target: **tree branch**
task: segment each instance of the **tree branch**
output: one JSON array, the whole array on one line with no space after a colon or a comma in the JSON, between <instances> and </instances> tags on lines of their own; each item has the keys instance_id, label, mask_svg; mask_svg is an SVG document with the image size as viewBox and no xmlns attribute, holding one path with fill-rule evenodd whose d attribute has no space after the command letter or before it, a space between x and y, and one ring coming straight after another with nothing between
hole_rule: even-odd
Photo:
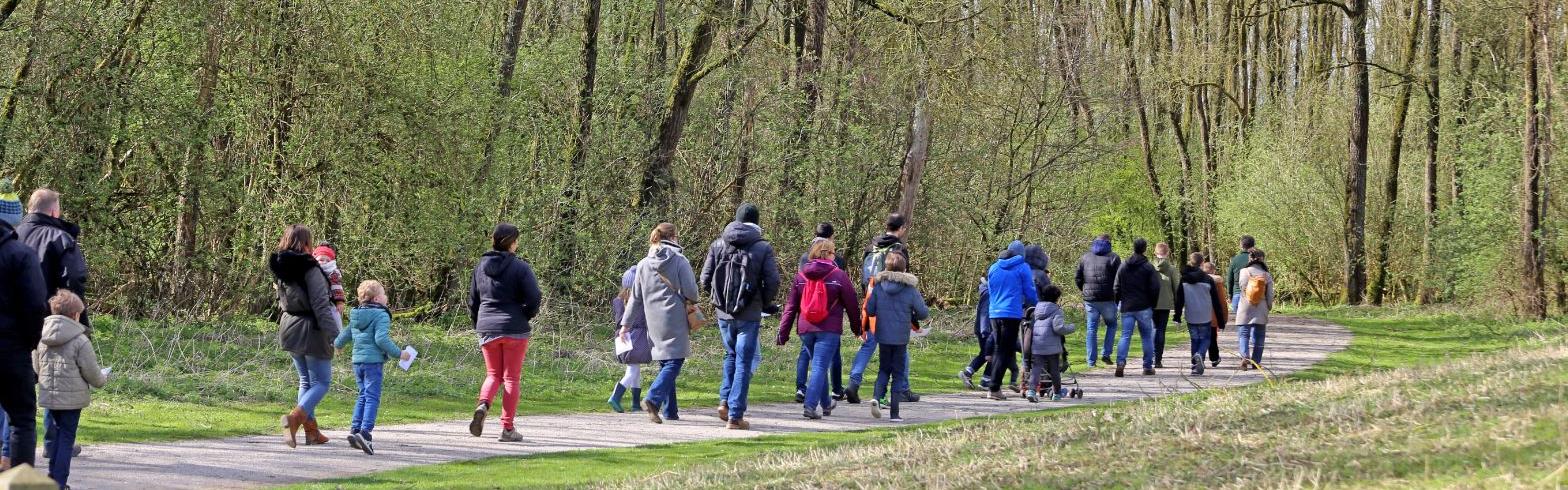
<instances>
[{"instance_id":1,"label":"tree branch","mask_svg":"<svg viewBox=\"0 0 1568 490\"><path fill-rule=\"evenodd\" d=\"M1414 77L1410 74L1398 72L1374 62L1349 62L1342 64L1326 68L1320 71L1325 72L1357 65L1363 65L1373 67L1394 76L1398 77L1407 82L1411 81Z\"/></svg>"},{"instance_id":2,"label":"tree branch","mask_svg":"<svg viewBox=\"0 0 1568 490\"><path fill-rule=\"evenodd\" d=\"M742 39L740 45L730 50L722 57L704 66L692 75L692 83L698 82L715 70L722 66L727 64L735 57L746 50L747 48L764 28L768 25L768 18L764 17L762 22L756 26L747 34Z\"/></svg>"},{"instance_id":3,"label":"tree branch","mask_svg":"<svg viewBox=\"0 0 1568 490\"><path fill-rule=\"evenodd\" d=\"M908 15L897 12L883 5L880 0L858 0L863 4L868 6L890 17L894 20L911 26L916 27L927 22L912 17Z\"/></svg>"}]
</instances>

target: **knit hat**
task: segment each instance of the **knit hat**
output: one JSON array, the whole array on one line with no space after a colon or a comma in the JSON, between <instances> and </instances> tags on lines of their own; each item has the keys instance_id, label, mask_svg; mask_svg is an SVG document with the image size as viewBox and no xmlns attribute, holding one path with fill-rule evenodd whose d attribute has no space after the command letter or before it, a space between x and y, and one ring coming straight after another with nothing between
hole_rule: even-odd
<instances>
[{"instance_id":1,"label":"knit hat","mask_svg":"<svg viewBox=\"0 0 1568 490\"><path fill-rule=\"evenodd\" d=\"M737 208L735 217L735 221L743 223L759 224L760 212L757 206L751 203L744 203Z\"/></svg>"},{"instance_id":2,"label":"knit hat","mask_svg":"<svg viewBox=\"0 0 1568 490\"><path fill-rule=\"evenodd\" d=\"M14 192L12 181L8 178L0 178L0 221L3 221L14 227L19 224L24 212L24 209L18 195Z\"/></svg>"},{"instance_id":3,"label":"knit hat","mask_svg":"<svg viewBox=\"0 0 1568 490\"><path fill-rule=\"evenodd\" d=\"M636 275L636 266L633 266L624 272L621 281L621 287L629 289L629 288L633 287Z\"/></svg>"},{"instance_id":4,"label":"knit hat","mask_svg":"<svg viewBox=\"0 0 1568 490\"><path fill-rule=\"evenodd\" d=\"M330 260L336 261L336 255L334 249L328 244L321 244L315 248L312 255L316 257L322 257L324 256Z\"/></svg>"}]
</instances>

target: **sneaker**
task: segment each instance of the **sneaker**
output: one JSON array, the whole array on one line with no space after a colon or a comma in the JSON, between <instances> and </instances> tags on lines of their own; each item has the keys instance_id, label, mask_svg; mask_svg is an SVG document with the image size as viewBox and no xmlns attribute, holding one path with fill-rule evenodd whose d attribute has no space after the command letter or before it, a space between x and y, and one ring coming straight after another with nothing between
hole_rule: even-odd
<instances>
[{"instance_id":1,"label":"sneaker","mask_svg":"<svg viewBox=\"0 0 1568 490\"><path fill-rule=\"evenodd\" d=\"M1212 361L1211 366L1213 367L1217 367L1220 365L1220 361L1219 361L1215 360L1217 361Z\"/></svg>"},{"instance_id":2,"label":"sneaker","mask_svg":"<svg viewBox=\"0 0 1568 490\"><path fill-rule=\"evenodd\" d=\"M795 393L795 403L802 403L806 400L806 396L803 390L797 390Z\"/></svg>"},{"instance_id":3,"label":"sneaker","mask_svg":"<svg viewBox=\"0 0 1568 490\"><path fill-rule=\"evenodd\" d=\"M1125 363L1117 363L1114 374L1115 377L1124 377L1124 373Z\"/></svg>"},{"instance_id":4,"label":"sneaker","mask_svg":"<svg viewBox=\"0 0 1568 490\"><path fill-rule=\"evenodd\" d=\"M1000 391L991 391L987 394L986 398L991 400L1002 401L1007 400L1007 397Z\"/></svg>"},{"instance_id":5,"label":"sneaker","mask_svg":"<svg viewBox=\"0 0 1568 490\"><path fill-rule=\"evenodd\" d=\"M810 409L804 409L803 414L804 418L812 420L819 420L823 418L816 410Z\"/></svg>"},{"instance_id":6,"label":"sneaker","mask_svg":"<svg viewBox=\"0 0 1568 490\"><path fill-rule=\"evenodd\" d=\"M1029 390L1026 395L1027 400L1032 403L1039 403L1039 398L1036 391L1032 390Z\"/></svg>"},{"instance_id":7,"label":"sneaker","mask_svg":"<svg viewBox=\"0 0 1568 490\"><path fill-rule=\"evenodd\" d=\"M1110 356L1109 355L1105 355L1100 358L1101 363L1108 365L1112 364L1112 360Z\"/></svg>"},{"instance_id":8,"label":"sneaker","mask_svg":"<svg viewBox=\"0 0 1568 490\"><path fill-rule=\"evenodd\" d=\"M483 432L484 424L490 404L489 402L480 402L474 411L472 420L469 426L469 430L472 436L477 437L481 437Z\"/></svg>"},{"instance_id":9,"label":"sneaker","mask_svg":"<svg viewBox=\"0 0 1568 490\"><path fill-rule=\"evenodd\" d=\"M832 411L837 407L837 401L831 401L829 406L822 408L822 417L832 416Z\"/></svg>"},{"instance_id":10,"label":"sneaker","mask_svg":"<svg viewBox=\"0 0 1568 490\"><path fill-rule=\"evenodd\" d=\"M369 439L366 439L364 435L357 433L352 433L347 438L350 446L356 449L360 449L368 455L374 455L374 451Z\"/></svg>"},{"instance_id":11,"label":"sneaker","mask_svg":"<svg viewBox=\"0 0 1568 490\"><path fill-rule=\"evenodd\" d=\"M1156 375L1156 372L1154 368L1144 368L1143 371L1143 375L1148 376Z\"/></svg>"},{"instance_id":12,"label":"sneaker","mask_svg":"<svg viewBox=\"0 0 1568 490\"><path fill-rule=\"evenodd\" d=\"M832 399L836 401L845 400L845 392L841 389L832 392Z\"/></svg>"},{"instance_id":13,"label":"sneaker","mask_svg":"<svg viewBox=\"0 0 1568 490\"><path fill-rule=\"evenodd\" d=\"M678 414L669 414L662 417L667 421L677 421L681 420Z\"/></svg>"},{"instance_id":14,"label":"sneaker","mask_svg":"<svg viewBox=\"0 0 1568 490\"><path fill-rule=\"evenodd\" d=\"M912 391L904 391L899 395L901 402L909 403L920 402L920 396Z\"/></svg>"},{"instance_id":15,"label":"sneaker","mask_svg":"<svg viewBox=\"0 0 1568 490\"><path fill-rule=\"evenodd\" d=\"M1050 398L1050 402L1051 401L1055 402L1063 400L1061 395L1057 393L1053 393Z\"/></svg>"},{"instance_id":16,"label":"sneaker","mask_svg":"<svg viewBox=\"0 0 1568 490\"><path fill-rule=\"evenodd\" d=\"M961 372L959 376L966 389L971 390L976 390L972 374L965 372Z\"/></svg>"},{"instance_id":17,"label":"sneaker","mask_svg":"<svg viewBox=\"0 0 1568 490\"><path fill-rule=\"evenodd\" d=\"M1157 369L1161 369L1165 368L1162 361L1157 361L1154 367Z\"/></svg>"},{"instance_id":18,"label":"sneaker","mask_svg":"<svg viewBox=\"0 0 1568 490\"><path fill-rule=\"evenodd\" d=\"M899 423L904 422L904 419L900 416L894 416L889 419L889 421L895 423Z\"/></svg>"},{"instance_id":19,"label":"sneaker","mask_svg":"<svg viewBox=\"0 0 1568 490\"><path fill-rule=\"evenodd\" d=\"M859 385L851 385L846 390L845 394L847 401L851 404L860 404L861 400L858 394Z\"/></svg>"},{"instance_id":20,"label":"sneaker","mask_svg":"<svg viewBox=\"0 0 1568 490\"><path fill-rule=\"evenodd\" d=\"M1016 383L1012 383L1007 386L1009 390L1015 393L1022 393L1020 386Z\"/></svg>"},{"instance_id":21,"label":"sneaker","mask_svg":"<svg viewBox=\"0 0 1568 490\"><path fill-rule=\"evenodd\" d=\"M659 407L651 401L645 399L642 403L642 408L648 415L651 421L656 424L662 424L663 422L659 415Z\"/></svg>"},{"instance_id":22,"label":"sneaker","mask_svg":"<svg viewBox=\"0 0 1568 490\"><path fill-rule=\"evenodd\" d=\"M1205 373L1202 364L1195 366L1191 369L1190 375L1195 376L1201 376Z\"/></svg>"},{"instance_id":23,"label":"sneaker","mask_svg":"<svg viewBox=\"0 0 1568 490\"><path fill-rule=\"evenodd\" d=\"M718 409L718 418L722 421L729 421L729 408L727 403L721 403Z\"/></svg>"},{"instance_id":24,"label":"sneaker","mask_svg":"<svg viewBox=\"0 0 1568 490\"><path fill-rule=\"evenodd\" d=\"M375 455L372 442L368 437L368 435L361 435L361 439L362 451L369 455Z\"/></svg>"},{"instance_id":25,"label":"sneaker","mask_svg":"<svg viewBox=\"0 0 1568 490\"><path fill-rule=\"evenodd\" d=\"M749 430L750 426L748 422L739 418L728 420L726 428L730 430Z\"/></svg>"},{"instance_id":26,"label":"sneaker","mask_svg":"<svg viewBox=\"0 0 1568 490\"><path fill-rule=\"evenodd\" d=\"M875 419L880 419L882 415L882 411L881 402L877 400L873 400L873 403L870 404L872 417Z\"/></svg>"},{"instance_id":27,"label":"sneaker","mask_svg":"<svg viewBox=\"0 0 1568 490\"><path fill-rule=\"evenodd\" d=\"M345 438L352 449L362 449L360 442L360 437L358 432L352 432Z\"/></svg>"},{"instance_id":28,"label":"sneaker","mask_svg":"<svg viewBox=\"0 0 1568 490\"><path fill-rule=\"evenodd\" d=\"M519 442L523 442L523 437L513 429L504 429L497 441L505 443Z\"/></svg>"}]
</instances>

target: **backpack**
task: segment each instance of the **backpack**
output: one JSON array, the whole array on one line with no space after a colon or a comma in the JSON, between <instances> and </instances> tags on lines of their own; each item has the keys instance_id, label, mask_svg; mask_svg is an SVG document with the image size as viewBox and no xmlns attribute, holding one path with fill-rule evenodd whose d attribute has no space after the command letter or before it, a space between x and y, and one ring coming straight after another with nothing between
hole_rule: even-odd
<instances>
[{"instance_id":1,"label":"backpack","mask_svg":"<svg viewBox=\"0 0 1568 490\"><path fill-rule=\"evenodd\" d=\"M747 250L725 244L715 261L715 269L711 285L712 293L712 304L719 310L732 315L744 310L759 288L756 283L761 279L751 263L751 255Z\"/></svg>"},{"instance_id":2,"label":"backpack","mask_svg":"<svg viewBox=\"0 0 1568 490\"><path fill-rule=\"evenodd\" d=\"M862 265L862 279L869 284L874 277L879 273L885 271L885 260L888 254L895 252L898 244L888 246L874 248L867 256Z\"/></svg>"},{"instance_id":3,"label":"backpack","mask_svg":"<svg viewBox=\"0 0 1568 490\"><path fill-rule=\"evenodd\" d=\"M808 278L804 286L800 304L806 321L813 324L819 324L828 317L830 300L825 280L813 280Z\"/></svg>"},{"instance_id":4,"label":"backpack","mask_svg":"<svg viewBox=\"0 0 1568 490\"><path fill-rule=\"evenodd\" d=\"M1253 305L1259 305L1265 300L1268 287L1267 278L1262 274L1255 274L1250 277L1244 291L1244 299Z\"/></svg>"}]
</instances>

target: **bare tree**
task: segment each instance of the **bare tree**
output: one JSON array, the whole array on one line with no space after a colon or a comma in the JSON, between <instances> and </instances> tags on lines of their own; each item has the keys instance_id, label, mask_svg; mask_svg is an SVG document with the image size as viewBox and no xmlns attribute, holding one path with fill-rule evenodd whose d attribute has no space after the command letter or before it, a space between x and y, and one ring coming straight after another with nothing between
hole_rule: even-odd
<instances>
[{"instance_id":1,"label":"bare tree","mask_svg":"<svg viewBox=\"0 0 1568 490\"><path fill-rule=\"evenodd\" d=\"M487 178L494 161L495 144L505 124L505 104L510 99L522 29L527 11L528 0L516 0L512 8L508 10L507 23L499 50L499 61L497 87L497 97L491 112L491 126L484 145L481 165L475 175L476 182Z\"/></svg>"},{"instance_id":2,"label":"bare tree","mask_svg":"<svg viewBox=\"0 0 1568 490\"><path fill-rule=\"evenodd\" d=\"M569 291L572 273L576 265L578 244L576 235L579 177L586 160L586 150L592 134L593 102L598 52L598 40L601 12L601 0L584 0L582 23L584 31L580 58L584 71L579 84L579 92L573 118L577 124L576 133L569 143L567 154L567 170L559 208L555 240L558 246L556 291L563 294Z\"/></svg>"},{"instance_id":3,"label":"bare tree","mask_svg":"<svg viewBox=\"0 0 1568 490\"><path fill-rule=\"evenodd\" d=\"M1430 284L1430 272L1434 258L1433 232L1437 226L1438 212L1438 165L1440 117L1440 92L1439 49L1441 22L1441 0L1426 0L1426 98L1427 102L1426 133L1426 162L1424 176L1423 208L1425 216L1423 232L1421 272L1418 283L1418 303L1424 304L1431 303L1434 298L1434 291Z\"/></svg>"},{"instance_id":4,"label":"bare tree","mask_svg":"<svg viewBox=\"0 0 1568 490\"><path fill-rule=\"evenodd\" d=\"M1540 43L1549 39L1544 23L1548 14L1545 0L1532 0L1528 17L1528 27L1525 41L1524 98L1525 118L1523 140L1523 164L1520 176L1521 182L1520 206L1521 212L1520 255L1522 287L1520 293L1522 313L1531 318L1545 319L1546 301L1544 287L1543 254L1541 238L1541 181L1542 167L1541 128L1547 123L1540 109Z\"/></svg>"},{"instance_id":5,"label":"bare tree","mask_svg":"<svg viewBox=\"0 0 1568 490\"><path fill-rule=\"evenodd\" d=\"M1371 304L1382 306L1387 287L1389 252L1394 218L1397 213L1399 185L1400 161L1404 144L1404 134L1410 100L1416 80L1408 75L1414 67L1418 43L1422 30L1421 3L1412 3L1410 25L1403 52L1402 73L1398 74L1402 79L1393 115L1393 125L1390 136L1388 168L1383 187L1387 203L1377 229L1377 268L1371 284Z\"/></svg>"}]
</instances>

